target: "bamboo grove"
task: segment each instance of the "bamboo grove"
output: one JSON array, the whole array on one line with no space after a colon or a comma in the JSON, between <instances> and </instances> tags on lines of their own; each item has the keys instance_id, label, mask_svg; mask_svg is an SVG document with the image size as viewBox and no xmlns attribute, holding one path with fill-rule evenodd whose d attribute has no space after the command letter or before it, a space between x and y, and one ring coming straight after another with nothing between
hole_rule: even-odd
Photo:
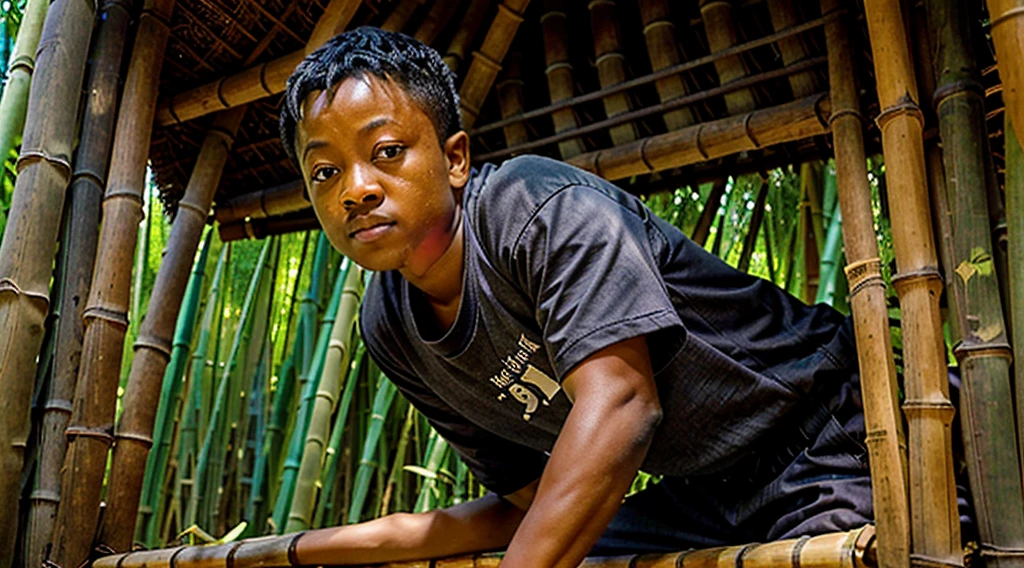
<instances>
[{"instance_id":1,"label":"bamboo grove","mask_svg":"<svg viewBox=\"0 0 1024 568\"><path fill-rule=\"evenodd\" d=\"M424 0L291 2L291 6L240 1L234 13L217 0L4 0L0 5L0 392L0 501L18 514L0 534L0 567L77 566L90 557L99 566L206 567L244 560L269 567L303 564L288 553L301 531L456 504L485 492L458 457L370 360L359 336L358 307L371 274L336 253L319 230L293 166L277 156L275 101L295 63L336 33L363 23L406 32L438 48L459 78L462 115L478 158L495 162L526 151L545 153L614 180L725 263L773 282L807 303L826 302L855 320L875 506L876 527L792 541L657 556L586 561L593 566L1024 566L1024 364L1024 195L1024 47L1024 5L1018 0L841 1L703 0L684 10L665 0L562 2ZM263 37L239 23L220 38L202 20L211 12L218 18L273 22ZM497 556L438 561L445 566L496 566ZM577 44L577 18L588 22L590 45ZM633 489L659 481L641 472ZM961 525L966 503L976 521ZM190 79L183 90L165 77Z\"/></svg>"}]
</instances>

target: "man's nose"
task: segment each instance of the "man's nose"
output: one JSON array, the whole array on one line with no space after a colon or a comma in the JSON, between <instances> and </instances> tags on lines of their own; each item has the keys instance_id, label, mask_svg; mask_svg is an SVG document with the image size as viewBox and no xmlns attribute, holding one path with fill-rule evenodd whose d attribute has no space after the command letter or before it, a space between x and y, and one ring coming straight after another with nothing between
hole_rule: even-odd
<instances>
[{"instance_id":1,"label":"man's nose","mask_svg":"<svg viewBox=\"0 0 1024 568\"><path fill-rule=\"evenodd\" d=\"M345 191L341 194L340 199L345 209L350 210L362 207L371 209L381 204L384 198L383 189L376 177L364 167L354 167L350 169Z\"/></svg>"}]
</instances>

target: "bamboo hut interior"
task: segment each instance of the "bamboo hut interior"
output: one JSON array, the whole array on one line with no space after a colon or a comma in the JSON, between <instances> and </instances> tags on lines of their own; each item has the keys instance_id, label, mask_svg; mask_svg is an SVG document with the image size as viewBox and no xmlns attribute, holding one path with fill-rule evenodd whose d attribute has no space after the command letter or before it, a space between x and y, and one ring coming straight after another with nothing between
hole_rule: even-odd
<instances>
[{"instance_id":1,"label":"bamboo hut interior","mask_svg":"<svg viewBox=\"0 0 1024 568\"><path fill-rule=\"evenodd\" d=\"M763 176L739 266L746 269L763 217L770 170L811 177L833 158L843 224L833 235L799 209L808 243L804 300L820 299L817 256L828 239L843 239L848 290L827 290L847 297L857 328L876 513L875 527L794 541L658 556L587 560L590 566L956 567L965 565L1024 566L1024 494L1019 444L1024 444L1024 366L1011 363L1024 350L1023 165L1018 143L1024 128L1009 121L1024 114L1018 82L1024 69L1024 3L1010 0L667 0L58 0L51 3L42 42L75 36L82 54L93 14L113 31L93 33L91 64L62 78L93 93L116 83L90 83L100 48L115 53L105 77L122 75L121 117L87 126L89 112L41 119L44 106L30 98L18 172L27 188L56 176L48 203L13 205L0 253L0 336L19 332L18 317L34 317L40 330L48 309L84 310L85 330L53 332L81 346L79 378L52 395L56 418L46 423L69 447L37 463L62 470L21 502L21 517L37 501L47 508L22 526L44 522L54 537L0 537L0 567L38 565L42 555L64 568L91 558L101 567L302 566L290 535L204 547L131 552L145 464L153 440L161 380L178 340L173 337L179 309L195 311L185 284L197 250L210 251L200 240L204 224L217 230L221 242L263 238L268 260L281 246L272 236L319 229L297 168L280 144L277 116L286 77L303 56L338 31L368 24L406 33L435 47L455 72L474 163L498 162L527 152L565 160L645 197L711 183L710 197L691 237L703 244L709 238L727 181L750 173ZM60 219L60 192L71 183L64 203L90 213L92 228L64 229L62 243L81 230L96 273L59 272L83 303L46 306L51 264L36 269L34 284L16 266L24 253L8 242L36 216ZM163 208L175 227L154 289L169 300L140 323L127 318L133 248L124 253L125 230L137 227L146 159ZM13 392L0 433L7 446L24 439L35 366L0 350L0 390ZM954 470L954 413L961 424L979 534L969 549L962 547ZM894 263L881 264L865 159L885 163L879 207L893 222ZM80 143L104 130L113 165L106 174L106 156L73 155L74 133L58 133L54 120L80 132ZM352 269L342 299L320 326L352 320L362 274ZM0 504L16 495L22 454L0 455ZM116 431L103 426L114 417L115 398L84 408L115 389L117 376L140 405L123 410ZM957 356L965 385L957 408L948 390L944 344ZM496 556L437 561L436 566L494 566ZM129 325L137 338L134 358L122 370L120 355ZM40 76L42 64L56 60L40 47L33 89L56 88ZM344 348L324 360L339 374L355 357ZM56 220L35 243L45 251L58 241ZM895 360L889 331L903 322L903 345ZM101 273L119 281L108 290L87 289ZM78 483L95 483L73 501L59 495ZM288 532L310 528L310 520L286 515ZM43 339L35 332L20 349L36 354ZM107 447L113 459L99 515ZM295 499L308 499L314 488L298 486ZM254 278L250 295L270 293ZM244 336L231 349L247 349Z\"/></svg>"}]
</instances>

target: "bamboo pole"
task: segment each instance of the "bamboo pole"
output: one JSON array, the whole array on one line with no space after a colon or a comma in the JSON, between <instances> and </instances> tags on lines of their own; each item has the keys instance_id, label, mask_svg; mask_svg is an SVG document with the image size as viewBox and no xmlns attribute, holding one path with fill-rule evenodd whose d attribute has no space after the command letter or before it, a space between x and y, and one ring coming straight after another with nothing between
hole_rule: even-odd
<instances>
[{"instance_id":1,"label":"bamboo pole","mask_svg":"<svg viewBox=\"0 0 1024 568\"><path fill-rule=\"evenodd\" d=\"M221 224L228 223L249 218L265 218L301 210L311 207L303 181L299 179L281 185L253 192L241 194L216 205L213 212L216 223Z\"/></svg>"},{"instance_id":2,"label":"bamboo pole","mask_svg":"<svg viewBox=\"0 0 1024 568\"><path fill-rule=\"evenodd\" d=\"M416 10L425 0L398 0L394 5L391 13L385 21L380 27L384 30L394 32L401 32L405 25Z\"/></svg>"},{"instance_id":3,"label":"bamboo pole","mask_svg":"<svg viewBox=\"0 0 1024 568\"><path fill-rule=\"evenodd\" d=\"M546 73L550 101L556 103L573 98L574 86L568 50L568 33L566 27L567 16L565 12L564 0L545 0L544 5L545 12L541 17L545 54ZM556 134L577 128L579 123L574 111L570 107L550 113ZM559 151L562 159L567 160L584 152L583 142L578 139L570 139L558 143Z\"/></svg>"},{"instance_id":4,"label":"bamboo pole","mask_svg":"<svg viewBox=\"0 0 1024 568\"><path fill-rule=\"evenodd\" d=\"M501 68L501 64L514 38L529 0L502 0L489 29L479 49L472 54L473 59L460 87L459 92L464 128L468 129L472 127L488 94Z\"/></svg>"},{"instance_id":5,"label":"bamboo pole","mask_svg":"<svg viewBox=\"0 0 1024 568\"><path fill-rule=\"evenodd\" d=\"M490 5L490 0L477 0L470 2L455 34L449 44L443 59L451 71L457 72L462 63L474 37L482 23Z\"/></svg>"},{"instance_id":6,"label":"bamboo pole","mask_svg":"<svg viewBox=\"0 0 1024 568\"><path fill-rule=\"evenodd\" d=\"M175 326L174 338L170 360L164 373L155 424L160 425L153 432L153 451L147 456L139 508L139 533L143 536L140 540L151 542L148 536L156 533L154 525L159 524L158 501L169 457L176 412L188 362L188 352L191 347L205 274L205 268L213 235L212 231L207 233L201 252L192 269Z\"/></svg>"},{"instance_id":7,"label":"bamboo pole","mask_svg":"<svg viewBox=\"0 0 1024 568\"><path fill-rule=\"evenodd\" d=\"M763 175L761 178L761 183L756 195L754 207L747 225L747 232L745 236L739 260L737 264L737 269L743 272L748 272L751 258L757 244L757 240L764 217L764 208L767 196L769 186L767 176Z\"/></svg>"},{"instance_id":8,"label":"bamboo pole","mask_svg":"<svg viewBox=\"0 0 1024 568\"><path fill-rule=\"evenodd\" d=\"M352 492L352 497L347 516L347 523L352 524L359 522L368 492L371 480L371 476L378 465L374 457L376 453L379 439L384 427L384 422L392 403L397 390L393 383L380 373L377 379L376 392L373 401L370 422L365 438Z\"/></svg>"},{"instance_id":9,"label":"bamboo pole","mask_svg":"<svg viewBox=\"0 0 1024 568\"><path fill-rule=\"evenodd\" d=\"M934 96L943 143L942 154L953 228L952 259L957 277L953 279L950 307L958 322L959 341L953 350L965 375L962 407L968 470L982 544L982 555L989 554L995 549L1024 549L1024 498L1015 432L1010 377L1011 354L994 263L986 184L995 174L988 170L983 89L976 77L976 66L971 48L966 6L958 0L926 2L938 86ZM938 526L924 527L924 544L932 549L917 551L918 533L914 536L915 551L943 559L956 558L960 541L952 466L950 425L953 410L931 419L923 425L931 436L920 444L932 447L930 461L921 465L923 490L929 501L919 514ZM917 397L949 406L947 382L943 373L913 397L908 380L908 402ZM994 566L1024 566L1024 556L987 556L986 561ZM915 446L912 428L911 449Z\"/></svg>"},{"instance_id":10,"label":"bamboo pole","mask_svg":"<svg viewBox=\"0 0 1024 568\"><path fill-rule=\"evenodd\" d=\"M162 61L169 30L167 25L175 4L174 0L147 0L140 21L120 107L110 163L117 165L110 172L103 204L103 220L99 237L93 282L83 315L85 326L81 361L71 422L67 429L68 447L62 478L62 499L59 506L52 559L61 566L77 565L88 556L96 530L101 487L109 448L113 441L112 430L123 344L128 323L126 314L130 297L130 276L135 244L124 239L139 224L153 112Z\"/></svg>"},{"instance_id":11,"label":"bamboo pole","mask_svg":"<svg viewBox=\"0 0 1024 568\"><path fill-rule=\"evenodd\" d=\"M505 65L500 75L496 88L500 111L503 119L523 113L525 107L523 91L524 83L522 79L520 70L521 54L516 51L506 56ZM529 140L524 122L516 122L504 128L505 143L509 147L525 143Z\"/></svg>"},{"instance_id":12,"label":"bamboo pole","mask_svg":"<svg viewBox=\"0 0 1024 568\"><path fill-rule=\"evenodd\" d=\"M864 153L863 128L855 77L849 63L853 58L845 21L833 20L825 28L829 62L830 88L834 109L829 120L833 135L839 204L843 220L843 238L847 261L845 272L850 284L850 299L855 330L871 473L875 521L878 528L878 562L881 567L909 567L910 527L906 477L905 444L898 407L897 382L886 307L886 285L882 277ZM839 4L838 0L821 0L822 14L835 11Z\"/></svg>"},{"instance_id":13,"label":"bamboo pole","mask_svg":"<svg viewBox=\"0 0 1024 568\"><path fill-rule=\"evenodd\" d=\"M597 67L599 84L603 88L624 82L627 78L625 66L625 57L621 52L621 42L617 10L614 0L592 0L588 3L591 19L591 25L594 44L595 66ZM628 97L624 92L602 99L606 115L610 118L630 111L632 106ZM631 122L610 128L609 132L614 145L625 144L636 139L637 131Z\"/></svg>"},{"instance_id":14,"label":"bamboo pole","mask_svg":"<svg viewBox=\"0 0 1024 568\"><path fill-rule=\"evenodd\" d=\"M727 179L724 178L714 181L708 197L704 204L699 218L691 235L691 239L700 246L704 246L710 233L710 229L721 206L721 201L727 186Z\"/></svg>"},{"instance_id":15,"label":"bamboo pole","mask_svg":"<svg viewBox=\"0 0 1024 568\"><path fill-rule=\"evenodd\" d=\"M437 37L442 31L454 14L459 5L459 0L435 0L429 11L424 21L417 30L413 37L427 45L432 45Z\"/></svg>"},{"instance_id":16,"label":"bamboo pole","mask_svg":"<svg viewBox=\"0 0 1024 568\"><path fill-rule=\"evenodd\" d=\"M1024 216L1018 212L1024 211L1024 153L1014 131L1009 124L1009 115L1004 119L1006 123L1004 144L1006 156L1005 185L1006 206L1009 211L1019 213L1008 215L1008 268L1011 293L1010 298L1013 351L1015 358L1014 372L1015 398L1017 405L1017 424L1019 451L1024 454L1024 388L1024 349Z\"/></svg>"},{"instance_id":17,"label":"bamboo pole","mask_svg":"<svg viewBox=\"0 0 1024 568\"><path fill-rule=\"evenodd\" d=\"M36 65L35 56L49 3L47 0L31 0L25 5L13 51L10 56L10 65L6 70L7 75L0 99L0 159L5 160L13 147L16 138L21 135L24 127L32 75ZM8 63L5 57L4 65Z\"/></svg>"},{"instance_id":18,"label":"bamboo pole","mask_svg":"<svg viewBox=\"0 0 1024 568\"><path fill-rule=\"evenodd\" d=\"M308 529L312 521L316 495L316 485L319 480L330 429L331 418L343 386L341 379L349 365L355 334L356 319L362 295L362 285L363 271L357 266L352 266L346 275L337 316L332 327L327 351L311 411L304 449L297 475L290 511L285 528L285 533Z\"/></svg>"},{"instance_id":19,"label":"bamboo pole","mask_svg":"<svg viewBox=\"0 0 1024 568\"><path fill-rule=\"evenodd\" d=\"M1006 107L1006 111L1018 140L1024 140L1024 38L1024 0L987 0L990 23L990 31L998 62L999 75L1002 85L1002 97Z\"/></svg>"},{"instance_id":20,"label":"bamboo pole","mask_svg":"<svg viewBox=\"0 0 1024 568\"><path fill-rule=\"evenodd\" d=\"M19 500L19 483L30 426L29 413L38 353L43 339L44 321L48 312L51 270L65 194L72 171L70 163L75 134L76 114L92 26L81 22L93 22L95 6L90 2L58 0L50 6L41 34L37 63L40 72L35 75L29 95L21 153L17 163L18 175L0 251L0 364L0 443L0 502L16 519ZM0 538L0 568L10 566L17 530L5 530Z\"/></svg>"},{"instance_id":21,"label":"bamboo pole","mask_svg":"<svg viewBox=\"0 0 1024 568\"><path fill-rule=\"evenodd\" d=\"M640 0L639 6L647 50L652 69L656 71L678 65L680 59L674 34L675 30L667 0ZM659 100L665 102L686 95L688 91L682 77L677 75L659 80L656 84ZM688 126L696 122L691 109L687 107L668 112L663 115L666 128L670 131Z\"/></svg>"},{"instance_id":22,"label":"bamboo pole","mask_svg":"<svg viewBox=\"0 0 1024 568\"><path fill-rule=\"evenodd\" d=\"M92 65L86 90L88 94L68 197L71 216L68 237L62 244L70 261L65 276L61 312L66 315L58 323L53 382L43 411L37 488L32 494L25 548L26 566L40 566L54 530L61 486L60 474L67 446L65 430L69 422L82 349L84 303L80 300L88 295L96 252L102 195L105 182L117 107L120 73L126 33L131 21L132 2L106 0L101 7L97 34L92 49Z\"/></svg>"},{"instance_id":23,"label":"bamboo pole","mask_svg":"<svg viewBox=\"0 0 1024 568\"><path fill-rule=\"evenodd\" d=\"M656 135L624 145L580 155L566 161L611 180L678 167L701 162L747 150L752 150L790 141L799 140L826 133L828 129L823 117L829 114L830 107L827 95L818 95L774 107L756 110L745 114L702 123L672 132Z\"/></svg>"},{"instance_id":24,"label":"bamboo pole","mask_svg":"<svg viewBox=\"0 0 1024 568\"><path fill-rule=\"evenodd\" d=\"M794 0L768 0L767 5L774 31L781 31L796 26L798 22ZM792 36L781 40L777 44L784 66L808 58L808 50L799 36ZM820 90L820 86L816 76L811 71L789 76L789 83L795 99L807 96Z\"/></svg>"},{"instance_id":25,"label":"bamboo pole","mask_svg":"<svg viewBox=\"0 0 1024 568\"><path fill-rule=\"evenodd\" d=\"M739 568L743 567L758 568L868 568L874 565L876 542L874 527L869 525L857 530L758 544L715 548L682 552L599 558L589 557L580 565L587 568L620 568L631 566L638 568ZM100 558L93 564L94 568L208 568L224 566L230 557L236 566L261 566L265 568L285 568L322 564L329 560L344 557L346 551L331 549L330 537L336 529L327 528L297 534L244 540L234 543L197 547L180 547L118 554ZM501 557L491 554L478 554L429 562L419 561L394 562L386 565L392 568L420 568L428 566L439 568L497 568Z\"/></svg>"},{"instance_id":26,"label":"bamboo pole","mask_svg":"<svg viewBox=\"0 0 1024 568\"><path fill-rule=\"evenodd\" d=\"M309 40L304 48L266 63L245 70L159 101L156 111L156 124L161 126L188 121L212 113L243 105L283 92L288 78L305 56L345 29L362 2L358 0L331 0L313 31Z\"/></svg>"},{"instance_id":27,"label":"bamboo pole","mask_svg":"<svg viewBox=\"0 0 1024 568\"><path fill-rule=\"evenodd\" d=\"M235 135L246 109L243 105L219 114L208 132L172 226L166 250L153 286L151 298L158 298L160 302L151 303L134 348L135 353L123 399L123 412L115 433L115 443L106 499L108 504L100 536L101 541L116 550L126 550L131 545L147 458L152 443L153 425L160 398L159 382L153 378L163 376L170 358L175 324L205 222Z\"/></svg>"},{"instance_id":28,"label":"bamboo pole","mask_svg":"<svg viewBox=\"0 0 1024 568\"><path fill-rule=\"evenodd\" d=\"M732 12L732 4L726 0L700 0L700 11L711 53L735 46L738 42L737 34ZM715 65L720 85L724 85L748 75L747 69L740 54L715 60ZM751 111L756 107L752 92L748 88L728 93L724 98L729 115L735 115Z\"/></svg>"}]
</instances>

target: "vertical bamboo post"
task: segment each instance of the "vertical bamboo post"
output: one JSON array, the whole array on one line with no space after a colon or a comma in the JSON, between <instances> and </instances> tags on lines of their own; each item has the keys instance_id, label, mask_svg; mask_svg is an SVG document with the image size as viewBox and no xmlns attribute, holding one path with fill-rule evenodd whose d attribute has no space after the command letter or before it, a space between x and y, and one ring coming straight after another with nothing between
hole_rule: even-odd
<instances>
[{"instance_id":1,"label":"vertical bamboo post","mask_svg":"<svg viewBox=\"0 0 1024 568\"><path fill-rule=\"evenodd\" d=\"M615 85L627 79L624 61L625 57L621 52L621 41L615 0L591 0L588 4L591 20L592 33L594 44L595 65L598 71L599 84L603 88ZM624 92L602 98L606 114L609 118L631 111L631 105L627 94ZM614 145L625 144L636 139L637 133L633 123L626 123L608 129Z\"/></svg>"},{"instance_id":2,"label":"vertical bamboo post","mask_svg":"<svg viewBox=\"0 0 1024 568\"><path fill-rule=\"evenodd\" d=\"M30 0L25 7L7 73L6 81L0 101L0 159L5 160L14 145L14 141L24 128L32 74L36 64L35 55L49 4L48 0Z\"/></svg>"},{"instance_id":3,"label":"vertical bamboo post","mask_svg":"<svg viewBox=\"0 0 1024 568\"><path fill-rule=\"evenodd\" d=\"M380 27L386 31L401 32L405 25L412 16L415 11L423 2L423 0L399 0L393 4L393 8L391 13L384 23Z\"/></svg>"},{"instance_id":4,"label":"vertical bamboo post","mask_svg":"<svg viewBox=\"0 0 1024 568\"><path fill-rule=\"evenodd\" d=\"M721 206L721 201L727 186L727 180L723 178L714 181L708 197L704 204L701 214L692 233L691 238L694 242L703 247L705 244L710 233L710 229Z\"/></svg>"},{"instance_id":5,"label":"vertical bamboo post","mask_svg":"<svg viewBox=\"0 0 1024 568\"><path fill-rule=\"evenodd\" d=\"M473 52L473 59L460 88L460 103L463 119L463 126L468 129L472 127L501 67L501 63L514 38L519 25L523 19L522 15L530 0L502 0L489 29L478 51Z\"/></svg>"},{"instance_id":6,"label":"vertical bamboo post","mask_svg":"<svg viewBox=\"0 0 1024 568\"><path fill-rule=\"evenodd\" d=\"M59 506L52 559L61 566L77 565L88 557L98 520L101 486L112 436L117 384L125 334L128 324L126 314L130 293L130 278L135 242L124 238L124 234L132 234L141 217L141 194L145 185L145 173L160 71L169 30L167 25L174 7L174 0L147 0L140 19L117 121L111 163L116 165L110 172L103 204L103 220L99 238L93 283L83 316L85 324L81 362L71 422L67 430L68 446L62 480L62 498Z\"/></svg>"},{"instance_id":7,"label":"vertical bamboo post","mask_svg":"<svg viewBox=\"0 0 1024 568\"><path fill-rule=\"evenodd\" d=\"M420 41L427 45L431 45L447 24L457 9L459 4L459 0L435 0L428 13L424 21L417 30L414 35L415 39Z\"/></svg>"},{"instance_id":8,"label":"vertical bamboo post","mask_svg":"<svg viewBox=\"0 0 1024 568\"><path fill-rule=\"evenodd\" d=\"M712 53L737 45L738 39L732 13L732 4L727 0L700 0L700 10L709 46ZM746 67L740 55L734 55L717 59L714 63L721 86L748 75ZM729 115L736 115L754 110L756 105L751 90L745 88L723 95Z\"/></svg>"},{"instance_id":9,"label":"vertical bamboo post","mask_svg":"<svg viewBox=\"0 0 1024 568\"><path fill-rule=\"evenodd\" d=\"M523 91L524 83L522 79L520 70L521 54L516 51L506 56L505 64L496 87L500 111L503 119L522 114L525 108ZM503 131L507 147L511 147L529 141L525 123L521 121L504 126Z\"/></svg>"},{"instance_id":10,"label":"vertical bamboo post","mask_svg":"<svg viewBox=\"0 0 1024 568\"><path fill-rule=\"evenodd\" d=\"M768 0L767 4L773 28L777 32L793 27L799 23L797 17L794 0ZM799 35L788 37L777 42L784 66L806 59L808 55L807 50ZM818 81L815 74L811 70L790 75L788 79L794 98L801 98L819 91Z\"/></svg>"},{"instance_id":11,"label":"vertical bamboo post","mask_svg":"<svg viewBox=\"0 0 1024 568\"><path fill-rule=\"evenodd\" d=\"M82 22L93 22L94 3L77 0L58 0L50 6L42 31L37 59L38 69L30 90L21 154L17 162L18 175L0 252L0 392L4 393L0 400L0 502L16 519L19 499L19 485L25 449L30 428L29 413L38 353L43 339L43 325L48 311L51 270L66 188L72 173L70 161L74 142L77 109L92 26ZM0 568L7 568L12 560L16 530L4 530L0 540Z\"/></svg>"},{"instance_id":12,"label":"vertical bamboo post","mask_svg":"<svg viewBox=\"0 0 1024 568\"><path fill-rule=\"evenodd\" d=\"M843 220L843 236L848 265L844 268L850 284L851 305L855 329L871 472L875 520L878 531L878 561L880 566L895 568L909 566L910 542L910 527L906 477L905 446L898 408L897 381L889 330L885 298L886 286L882 276L867 174L859 100L851 62L854 58L843 19L834 19L825 26L828 55L832 113L829 121L834 141L839 203ZM839 6L838 0L821 0L822 14L834 12Z\"/></svg>"},{"instance_id":13,"label":"vertical bamboo post","mask_svg":"<svg viewBox=\"0 0 1024 568\"><path fill-rule=\"evenodd\" d=\"M566 26L567 17L563 0L544 0L544 13L541 17L545 55L545 71L551 103L555 103L572 97L574 93L572 70L568 52L568 34ZM558 133L578 127L577 117L571 107L551 113L555 132ZM561 159L568 159L583 153L584 149L582 141L578 137L558 143Z\"/></svg>"},{"instance_id":14,"label":"vertical bamboo post","mask_svg":"<svg viewBox=\"0 0 1024 568\"><path fill-rule=\"evenodd\" d=\"M667 0L640 0L639 6L647 50L650 59L652 70L656 71L679 63L680 59L674 34L675 30ZM656 87L661 103L686 95L688 91L681 76L675 75L656 81ZM695 121L692 110L687 106L664 114L663 119L668 130L675 130L693 124Z\"/></svg>"},{"instance_id":15,"label":"vertical bamboo post","mask_svg":"<svg viewBox=\"0 0 1024 568\"><path fill-rule=\"evenodd\" d=\"M1009 122L1008 114L1005 119L1006 124L1004 144L1006 157L1005 184L1006 206L1009 211L1019 213L1008 216L1008 270L1011 287L1010 306L1014 360L1015 399L1017 404L1017 424L1019 452L1024 455L1024 385L1024 324L1024 215L1020 214L1024 209L1024 152Z\"/></svg>"},{"instance_id":16,"label":"vertical bamboo post","mask_svg":"<svg viewBox=\"0 0 1024 568\"><path fill-rule=\"evenodd\" d=\"M1018 141L1024 140L1024 38L1024 0L987 0L992 40L995 48L1000 79L1002 83L1002 95L1007 113Z\"/></svg>"},{"instance_id":17,"label":"vertical bamboo post","mask_svg":"<svg viewBox=\"0 0 1024 568\"><path fill-rule=\"evenodd\" d=\"M224 111L218 115L206 137L171 229L165 254L154 282L152 296L160 301L151 304L143 321L134 347L135 353L123 399L123 412L116 430L107 498L108 506L101 530L100 541L116 550L129 550L137 516L139 497L152 437L153 424L159 401L160 383L155 377L162 377L169 361L175 323L201 236L233 139L247 107L241 106Z\"/></svg>"},{"instance_id":18,"label":"vertical bamboo post","mask_svg":"<svg viewBox=\"0 0 1024 568\"><path fill-rule=\"evenodd\" d=\"M490 4L490 0L478 0L470 2L455 34L449 44L444 56L445 63L453 72L457 72L464 59L474 36L482 23Z\"/></svg>"},{"instance_id":19,"label":"vertical bamboo post","mask_svg":"<svg viewBox=\"0 0 1024 568\"><path fill-rule=\"evenodd\" d=\"M953 228L952 262L955 266L950 306L956 318L960 339L954 350L964 375L962 407L969 476L982 542L982 554L992 551L987 547L1024 548L1024 499L1015 432L1010 377L1011 353L1002 310L1001 296L993 260L993 243L990 234L986 184L995 174L986 170L987 141L983 89L977 78L965 5L959 0L927 1L928 25L938 86L934 96L943 143L942 154ZM925 517L936 517L941 513L951 514L950 524L957 522L952 471L949 472L945 491L951 493L946 504L952 511L938 509L921 511ZM942 543L940 538L960 535L935 532L928 536L937 556L944 543L950 549L945 556L954 558L960 542ZM1024 566L1024 558L999 556L986 558L993 566ZM942 489L941 479L925 479L927 493L935 495ZM941 383L930 385L934 393L927 399L936 399L947 391L944 376ZM935 423L932 444L938 445L941 425ZM937 470L943 463L936 458L930 467ZM945 445L950 444L947 420ZM947 469L953 466L947 449Z\"/></svg>"},{"instance_id":20,"label":"vertical bamboo post","mask_svg":"<svg viewBox=\"0 0 1024 568\"><path fill-rule=\"evenodd\" d=\"M65 291L62 300L61 313L66 314L58 323L54 375L49 397L43 410L37 489L32 493L25 549L27 566L40 566L54 530L61 486L60 476L67 445L65 430L69 421L82 348L84 299L88 294L96 252L102 195L105 182L117 107L120 73L126 34L131 21L132 1L105 0L101 8L97 34L92 50L92 64L86 92L88 97L68 196L71 215L68 237L62 244L71 260L64 278Z\"/></svg>"}]
</instances>

